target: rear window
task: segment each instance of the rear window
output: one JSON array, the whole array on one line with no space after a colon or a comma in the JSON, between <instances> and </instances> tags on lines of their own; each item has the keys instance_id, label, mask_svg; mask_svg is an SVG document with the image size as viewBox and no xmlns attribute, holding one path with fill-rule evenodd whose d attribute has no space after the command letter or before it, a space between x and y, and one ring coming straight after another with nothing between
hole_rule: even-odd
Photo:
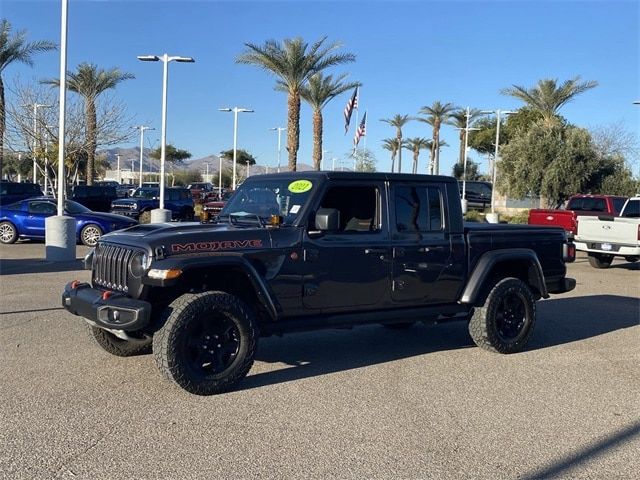
<instances>
[{"instance_id":1,"label":"rear window","mask_svg":"<svg viewBox=\"0 0 640 480\"><path fill-rule=\"evenodd\" d=\"M623 214L623 217L630 218L640 218L640 200L630 200L627 205Z\"/></svg>"},{"instance_id":2,"label":"rear window","mask_svg":"<svg viewBox=\"0 0 640 480\"><path fill-rule=\"evenodd\" d=\"M567 206L568 210L591 212L591 211L600 212L605 212L607 211L605 199L601 198L594 198L584 197L570 200Z\"/></svg>"}]
</instances>

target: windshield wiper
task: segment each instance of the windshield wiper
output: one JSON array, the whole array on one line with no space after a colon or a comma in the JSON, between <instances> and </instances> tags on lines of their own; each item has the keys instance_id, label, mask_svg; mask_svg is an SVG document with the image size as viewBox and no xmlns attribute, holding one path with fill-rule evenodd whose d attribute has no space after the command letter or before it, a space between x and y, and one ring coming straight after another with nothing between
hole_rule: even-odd
<instances>
[{"instance_id":1,"label":"windshield wiper","mask_svg":"<svg viewBox=\"0 0 640 480\"><path fill-rule=\"evenodd\" d=\"M222 215L218 215L216 222L217 223L221 222L226 220L230 225L236 225L240 222L244 220L249 220L253 222L257 221L257 222L261 227L265 228L266 224L264 219L257 214L250 213L244 212L238 212Z\"/></svg>"}]
</instances>

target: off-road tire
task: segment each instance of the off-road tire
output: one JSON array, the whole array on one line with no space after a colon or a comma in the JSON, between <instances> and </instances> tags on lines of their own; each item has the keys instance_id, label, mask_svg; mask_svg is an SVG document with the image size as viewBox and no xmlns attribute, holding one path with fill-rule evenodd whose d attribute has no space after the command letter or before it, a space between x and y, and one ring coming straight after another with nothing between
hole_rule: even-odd
<instances>
[{"instance_id":1,"label":"off-road tire","mask_svg":"<svg viewBox=\"0 0 640 480\"><path fill-rule=\"evenodd\" d=\"M253 363L259 335L254 313L244 302L234 295L218 291L213 291L195 294L184 294L172 302L164 311L161 320L163 327L155 333L153 340L153 351L156 364L164 376L188 392L199 395L211 395L225 392L231 389L243 379L249 371Z\"/></svg>"},{"instance_id":2,"label":"off-road tire","mask_svg":"<svg viewBox=\"0 0 640 480\"><path fill-rule=\"evenodd\" d=\"M107 331L87 324L87 331L89 338L110 354L121 357L125 357L149 354L152 352L152 338L142 338L129 341L121 339Z\"/></svg>"},{"instance_id":3,"label":"off-road tire","mask_svg":"<svg viewBox=\"0 0 640 480\"><path fill-rule=\"evenodd\" d=\"M85 246L94 247L97 243L103 233L101 228L95 224L88 224L81 229L80 236L80 240ZM97 238L94 237L97 233Z\"/></svg>"},{"instance_id":4,"label":"off-road tire","mask_svg":"<svg viewBox=\"0 0 640 480\"><path fill-rule=\"evenodd\" d=\"M613 260L613 255L597 254L589 253L588 258L590 265L595 268L600 269L604 269L609 268Z\"/></svg>"},{"instance_id":5,"label":"off-road tire","mask_svg":"<svg viewBox=\"0 0 640 480\"><path fill-rule=\"evenodd\" d=\"M469 332L476 345L483 349L494 352L507 354L519 352L524 349L533 331L536 315L535 298L530 288L520 279L508 277L500 280L491 288L482 306L476 308L469 323ZM513 335L506 334L505 330L512 331Z\"/></svg>"},{"instance_id":6,"label":"off-road tire","mask_svg":"<svg viewBox=\"0 0 640 480\"><path fill-rule=\"evenodd\" d=\"M639 261L640 259L640 257L638 256L625 256L624 258L626 262L630 263L634 263Z\"/></svg>"},{"instance_id":7,"label":"off-road tire","mask_svg":"<svg viewBox=\"0 0 640 480\"><path fill-rule=\"evenodd\" d=\"M12 223L7 221L2 221L4 222L0 222L0 243L5 244L12 244L16 242L18 238L18 234L17 229Z\"/></svg>"}]
</instances>

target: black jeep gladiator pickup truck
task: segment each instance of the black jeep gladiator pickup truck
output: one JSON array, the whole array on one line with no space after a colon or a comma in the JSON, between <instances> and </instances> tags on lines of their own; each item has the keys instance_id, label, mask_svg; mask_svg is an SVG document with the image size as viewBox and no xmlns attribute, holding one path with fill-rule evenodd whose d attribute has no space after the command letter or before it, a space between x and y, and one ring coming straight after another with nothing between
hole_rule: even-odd
<instances>
[{"instance_id":1,"label":"black jeep gladiator pickup truck","mask_svg":"<svg viewBox=\"0 0 640 480\"><path fill-rule=\"evenodd\" d=\"M572 290L576 281L566 277L565 263L575 259L575 250L561 228L463 223L457 181L451 177L378 173L306 172L251 176L239 187L213 223L147 224L104 235L84 262L92 271L91 283L72 282L66 285L61 300L67 310L86 319L91 337L106 351L122 357L152 351L162 374L191 393L206 395L228 391L247 374L252 365L259 337L299 330L377 323L399 328L420 321L467 320L473 341L484 349L505 354L523 350L535 325L536 300Z\"/></svg>"}]
</instances>

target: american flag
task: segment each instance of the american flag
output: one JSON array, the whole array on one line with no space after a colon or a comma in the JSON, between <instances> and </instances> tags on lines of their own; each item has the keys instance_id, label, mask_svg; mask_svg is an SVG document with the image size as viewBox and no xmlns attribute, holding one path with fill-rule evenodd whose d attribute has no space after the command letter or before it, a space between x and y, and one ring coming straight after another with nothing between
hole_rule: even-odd
<instances>
[{"instance_id":1,"label":"american flag","mask_svg":"<svg viewBox=\"0 0 640 480\"><path fill-rule=\"evenodd\" d=\"M349 126L351 117L354 109L358 109L358 95L359 89L357 86L352 96L349 100L344 110L345 126L345 136L348 131Z\"/></svg>"},{"instance_id":2,"label":"american flag","mask_svg":"<svg viewBox=\"0 0 640 480\"><path fill-rule=\"evenodd\" d=\"M354 147L358 147L357 146L361 137L366 136L366 117L367 113L365 110L365 113L355 134L354 139Z\"/></svg>"}]
</instances>

